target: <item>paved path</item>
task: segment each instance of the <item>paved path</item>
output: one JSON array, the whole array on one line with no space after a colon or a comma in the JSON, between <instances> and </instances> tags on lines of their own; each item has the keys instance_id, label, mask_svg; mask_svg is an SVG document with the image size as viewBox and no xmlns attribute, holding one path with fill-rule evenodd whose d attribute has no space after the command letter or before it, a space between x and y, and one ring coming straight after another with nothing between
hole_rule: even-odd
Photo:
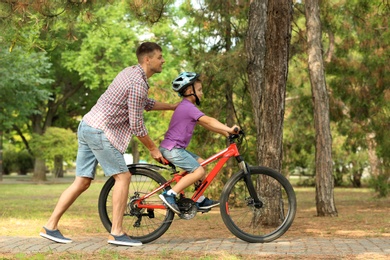
<instances>
[{"instance_id":1,"label":"paved path","mask_svg":"<svg viewBox=\"0 0 390 260\"><path fill-rule=\"evenodd\" d=\"M176 251L181 253L198 251L214 253L223 251L230 255L251 256L281 256L295 258L307 257L320 258L325 256L335 259L341 259L345 257L356 259L390 259L390 238L359 238L355 239L339 238L330 239L328 238L316 238L310 237L298 239L291 239L287 240L282 238L270 243L260 244L252 244L234 238L224 239L208 239L202 240L180 239L168 239L160 238L153 242L139 247L119 247L106 244L106 237L78 238L73 238L73 243L67 244L58 244L40 237L14 237L0 236L0 253L18 253L22 252L26 254L30 253L49 252L82 252L93 253L105 250L135 252L139 253Z\"/></svg>"}]
</instances>

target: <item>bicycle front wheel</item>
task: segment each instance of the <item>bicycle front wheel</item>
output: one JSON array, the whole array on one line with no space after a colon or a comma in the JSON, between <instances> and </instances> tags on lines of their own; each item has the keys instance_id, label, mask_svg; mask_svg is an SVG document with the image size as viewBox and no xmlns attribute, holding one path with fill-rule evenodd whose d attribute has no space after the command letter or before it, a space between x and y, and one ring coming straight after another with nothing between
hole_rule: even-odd
<instances>
[{"instance_id":1,"label":"bicycle front wheel","mask_svg":"<svg viewBox=\"0 0 390 260\"><path fill-rule=\"evenodd\" d=\"M244 172L242 171L233 175L226 184L223 189L220 200L221 205L220 210L222 218L226 226L234 235L243 240L252 243L261 243L270 242L282 236L290 227L294 219L296 212L296 198L293 188L287 179L281 174L267 167L250 167L251 180L262 205L256 204L249 192L244 177Z\"/></svg>"},{"instance_id":2,"label":"bicycle front wheel","mask_svg":"<svg viewBox=\"0 0 390 260\"><path fill-rule=\"evenodd\" d=\"M131 182L129 187L128 200L124 214L123 221L123 231L125 232L131 237L145 243L151 242L164 234L170 226L174 218L174 214L171 210L154 208L152 209L138 208L134 206L134 201L142 196L151 192L167 181L158 173L146 168L135 168L131 170L132 175ZM99 215L102 222L107 231L110 232L112 224L112 196L114 189L115 181L113 177L110 177L102 188L99 198L98 206L99 210ZM141 202L141 204L158 205L163 204L157 194L154 194Z\"/></svg>"}]
</instances>

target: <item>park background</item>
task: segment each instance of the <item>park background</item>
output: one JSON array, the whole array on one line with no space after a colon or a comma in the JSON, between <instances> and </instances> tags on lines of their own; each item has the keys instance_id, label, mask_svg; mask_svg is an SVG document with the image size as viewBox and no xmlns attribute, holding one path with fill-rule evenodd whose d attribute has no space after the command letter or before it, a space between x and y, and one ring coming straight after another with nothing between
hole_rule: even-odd
<instances>
[{"instance_id":1,"label":"park background","mask_svg":"<svg viewBox=\"0 0 390 260\"><path fill-rule=\"evenodd\" d=\"M369 193L371 198L388 197L390 169L390 141L388 134L390 129L389 34L389 3L380 0L326 1L285 1L283 6L277 1L267 1L269 10L255 6L263 1L158 1L120 0L102 1L15 1L1 0L0 5L0 27L2 31L0 38L0 152L0 179L3 193L7 184L17 182L52 183L73 177L77 143L76 133L78 124L84 114L91 108L113 79L122 69L136 63L135 50L142 41L154 41L162 45L165 62L162 73L150 78L150 96L160 101L175 103L181 99L171 89L171 82L181 71L195 71L202 74L204 93L201 110L227 124L238 123L246 132L244 157L251 165L264 164L268 152L260 140L268 140L280 135L282 140L275 166L297 187L317 187L317 193L310 198L314 201L318 196L318 180L331 183L326 189L330 211L322 215L337 216L337 201L333 198L334 187L351 187ZM258 105L258 97L266 96L268 88L254 88L252 56L258 45L270 53L283 53L287 70L276 71L268 56L264 56L265 64L262 73L266 76L283 74L281 85L269 86L268 90L283 89L282 104L277 106L274 114L265 109L273 106L277 98L272 96ZM317 13L308 11L308 4L319 4L319 21L316 28L320 35L320 49L326 100L321 100L327 109L318 110L316 106L315 87L310 74L311 43L308 22ZM256 44L250 47L251 29L266 28L265 32L272 31L272 16L279 18L281 24L287 16L288 34L284 46ZM188 149L206 158L226 146L226 139L198 127ZM150 135L157 144L161 141L169 123L171 111L145 113L146 124ZM316 129L316 119L329 117L331 154L324 158L315 158L324 148L318 145L318 138L322 133ZM133 138L127 152L132 155L134 163L140 161L153 163L147 150ZM227 167L220 182L214 184L211 196L218 195L225 179L235 170ZM282 114L280 131L272 132L272 117ZM261 14L270 20L256 24L250 23ZM320 159L330 162L322 173ZM388 221L383 230L389 232ZM259 131L260 126L266 126L264 132ZM323 178L329 171L331 178ZM286 9L276 11L279 5ZM317 208L317 215L321 215L321 209ZM254 56L261 57L261 50ZM98 177L104 178L99 169Z\"/></svg>"}]
</instances>

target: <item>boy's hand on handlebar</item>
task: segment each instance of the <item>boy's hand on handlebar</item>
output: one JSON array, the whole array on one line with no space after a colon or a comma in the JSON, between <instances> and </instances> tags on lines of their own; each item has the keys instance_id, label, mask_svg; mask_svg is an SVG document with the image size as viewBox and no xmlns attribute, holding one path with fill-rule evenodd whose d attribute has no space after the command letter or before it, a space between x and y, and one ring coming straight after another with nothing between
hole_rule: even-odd
<instances>
[{"instance_id":1,"label":"boy's hand on handlebar","mask_svg":"<svg viewBox=\"0 0 390 260\"><path fill-rule=\"evenodd\" d=\"M240 127L236 125L234 125L229 132L229 133L234 134L238 134L240 130Z\"/></svg>"}]
</instances>

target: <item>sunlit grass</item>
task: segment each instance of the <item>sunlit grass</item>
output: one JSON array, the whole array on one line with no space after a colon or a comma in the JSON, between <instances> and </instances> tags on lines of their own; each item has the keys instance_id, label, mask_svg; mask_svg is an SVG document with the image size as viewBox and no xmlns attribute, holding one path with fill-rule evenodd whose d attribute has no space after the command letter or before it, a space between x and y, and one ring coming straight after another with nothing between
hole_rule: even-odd
<instances>
[{"instance_id":1,"label":"sunlit grass","mask_svg":"<svg viewBox=\"0 0 390 260\"><path fill-rule=\"evenodd\" d=\"M1 184L0 187L0 226L1 234L9 236L36 236L51 214L61 194L71 183L64 184ZM104 232L103 225L97 225L100 220L98 214L97 205L99 193L103 183L101 182L94 182L88 190L81 195L65 214L61 220L60 225L64 231L71 229L81 227L82 229L93 233Z\"/></svg>"}]
</instances>

